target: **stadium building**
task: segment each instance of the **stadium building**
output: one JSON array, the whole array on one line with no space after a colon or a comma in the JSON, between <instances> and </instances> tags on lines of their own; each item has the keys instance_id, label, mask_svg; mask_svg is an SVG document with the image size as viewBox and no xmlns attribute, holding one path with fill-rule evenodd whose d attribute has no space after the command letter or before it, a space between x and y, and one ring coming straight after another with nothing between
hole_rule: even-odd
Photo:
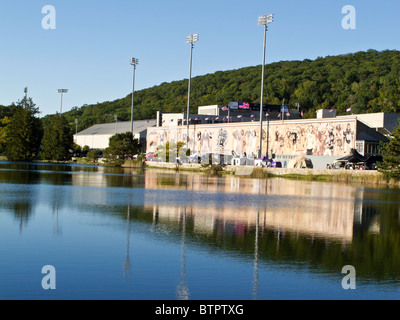
<instances>
[{"instance_id":1,"label":"stadium building","mask_svg":"<svg viewBox=\"0 0 400 320\"><path fill-rule=\"evenodd\" d=\"M292 111L286 113L283 118L281 111L287 111L278 109L264 115L262 131L262 155L268 158L272 158L285 164L295 157L302 156L309 158L316 169L324 169L329 164L340 158L349 155L354 148L363 156L376 156L380 154L378 147L381 141L388 141L387 135L391 133L397 124L400 114L379 113L336 116L336 110L318 110L316 119L302 119L300 110L292 117ZM257 117L252 110L248 110L244 113L240 113L229 116L223 106L199 107L199 115L190 115L188 127L185 114L158 114L156 127L147 128L147 146L146 151L157 153L157 148L168 143L187 142L187 132L189 131L189 148L192 154L196 154L200 156L208 154L231 155L243 158L257 159L260 147L260 129L259 112Z\"/></svg>"},{"instance_id":2,"label":"stadium building","mask_svg":"<svg viewBox=\"0 0 400 320\"><path fill-rule=\"evenodd\" d=\"M82 147L87 146L91 149L102 150L106 149L109 145L109 139L114 135L118 133L125 133L131 131L131 122L129 121L127 122L119 122L95 125L74 135L74 143ZM147 132L148 128L156 126L156 120L144 120L142 121L134 121L133 126L134 130L133 134L135 139L139 139L144 150L146 144Z\"/></svg>"}]
</instances>

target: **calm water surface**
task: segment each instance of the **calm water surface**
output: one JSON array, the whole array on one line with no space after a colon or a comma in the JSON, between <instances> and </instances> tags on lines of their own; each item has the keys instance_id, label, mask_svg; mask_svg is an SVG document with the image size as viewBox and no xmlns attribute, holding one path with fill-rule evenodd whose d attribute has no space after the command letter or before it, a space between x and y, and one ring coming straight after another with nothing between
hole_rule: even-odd
<instances>
[{"instance_id":1,"label":"calm water surface","mask_svg":"<svg viewBox=\"0 0 400 320\"><path fill-rule=\"evenodd\" d=\"M377 189L347 185L274 179L268 180L246 179L234 177L209 177L197 174L68 165L20 164L0 162L0 299L135 299L166 300L189 299L233 300L272 299L399 299L400 293L400 193L397 189ZM346 265L353 265L357 272L355 290L343 290L341 268ZM56 290L44 290L41 285L44 275L41 271L46 264L56 268Z\"/></svg>"}]
</instances>

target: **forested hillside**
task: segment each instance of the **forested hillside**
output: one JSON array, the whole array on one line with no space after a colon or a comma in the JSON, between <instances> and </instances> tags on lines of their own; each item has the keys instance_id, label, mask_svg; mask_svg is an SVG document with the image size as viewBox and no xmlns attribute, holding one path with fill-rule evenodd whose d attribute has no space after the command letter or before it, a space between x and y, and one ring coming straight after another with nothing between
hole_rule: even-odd
<instances>
[{"instance_id":1,"label":"forested hillside","mask_svg":"<svg viewBox=\"0 0 400 320\"><path fill-rule=\"evenodd\" d=\"M369 50L364 52L299 61L283 61L267 65L265 75L265 103L280 104L284 98L286 103L292 108L298 102L304 111L306 117L314 117L316 108L336 108L339 114L345 114L347 108L352 107L353 113L388 112L400 112L400 51L381 51ZM196 77L192 79L191 103L193 112L197 112L197 106L219 104L225 105L232 101L260 103L261 65L253 67L247 67L236 70L220 71L214 73ZM156 111L173 112L181 112L186 110L187 98L187 79L163 84L139 91L135 93L135 119L144 119L155 118ZM131 94L127 93L127 97L110 102L105 102L73 109L65 114L72 127L76 118L79 120L79 131L94 124L114 121L114 114L121 121L130 119ZM44 120L45 124L52 116L47 116Z\"/></svg>"}]
</instances>

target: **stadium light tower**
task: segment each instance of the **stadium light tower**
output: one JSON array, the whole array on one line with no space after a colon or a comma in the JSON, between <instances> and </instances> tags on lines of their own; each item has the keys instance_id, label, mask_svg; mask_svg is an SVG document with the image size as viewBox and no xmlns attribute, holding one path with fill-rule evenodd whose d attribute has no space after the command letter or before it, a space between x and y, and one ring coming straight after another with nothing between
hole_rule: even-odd
<instances>
[{"instance_id":1,"label":"stadium light tower","mask_svg":"<svg viewBox=\"0 0 400 320\"><path fill-rule=\"evenodd\" d=\"M186 44L190 44L190 60L189 75L188 94L187 116L186 123L187 121L187 136L186 147L189 148L189 124L190 104L190 99L191 85L192 67L192 63L193 53L194 43L198 41L199 40L199 36L198 34L194 34L186 37Z\"/></svg>"},{"instance_id":2,"label":"stadium light tower","mask_svg":"<svg viewBox=\"0 0 400 320\"><path fill-rule=\"evenodd\" d=\"M134 101L135 83L135 77L136 67L139 63L139 60L135 58L131 58L131 64L133 67L133 84L132 97L131 114L131 132L133 136L133 115Z\"/></svg>"},{"instance_id":3,"label":"stadium light tower","mask_svg":"<svg viewBox=\"0 0 400 320\"><path fill-rule=\"evenodd\" d=\"M61 95L61 104L60 111L60 115L62 114L63 100L63 95L64 93L68 93L68 89L58 89L58 93L62 94Z\"/></svg>"},{"instance_id":4,"label":"stadium light tower","mask_svg":"<svg viewBox=\"0 0 400 320\"><path fill-rule=\"evenodd\" d=\"M260 16L258 20L258 25L260 26L264 26L264 35L263 56L262 73L261 90L261 94L260 115L260 138L259 157L263 156L262 155L262 138L263 116L263 112L264 90L264 86L265 70L265 66L266 44L266 36L268 28L268 24L272 24L274 16L273 14L268 14L266 15ZM268 156L268 149L267 151L267 158Z\"/></svg>"}]
</instances>

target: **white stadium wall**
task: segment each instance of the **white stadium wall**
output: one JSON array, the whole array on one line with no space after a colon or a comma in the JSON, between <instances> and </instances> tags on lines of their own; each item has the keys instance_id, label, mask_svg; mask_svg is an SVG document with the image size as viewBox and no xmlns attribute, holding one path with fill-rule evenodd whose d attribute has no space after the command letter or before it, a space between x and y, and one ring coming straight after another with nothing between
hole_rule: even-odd
<instances>
[{"instance_id":1,"label":"white stadium wall","mask_svg":"<svg viewBox=\"0 0 400 320\"><path fill-rule=\"evenodd\" d=\"M347 155L355 145L357 120L353 118L344 120L320 119L318 121L294 120L282 122L278 121L264 122L263 131L262 154L266 155L268 146L268 154L283 155L298 155L340 157ZM232 150L239 155L245 155L249 157L257 157L259 148L260 132L259 123L236 123L232 124L204 125L190 126L189 137L189 146L191 153L204 154L210 153L217 154L232 154ZM187 129L183 126L176 127L161 127L148 129L147 140L147 152L156 152L158 147L167 143L186 142Z\"/></svg>"},{"instance_id":2,"label":"white stadium wall","mask_svg":"<svg viewBox=\"0 0 400 320\"><path fill-rule=\"evenodd\" d=\"M109 145L109 140L112 135L75 135L74 138L74 142L81 147L88 146L92 149L106 149Z\"/></svg>"}]
</instances>

